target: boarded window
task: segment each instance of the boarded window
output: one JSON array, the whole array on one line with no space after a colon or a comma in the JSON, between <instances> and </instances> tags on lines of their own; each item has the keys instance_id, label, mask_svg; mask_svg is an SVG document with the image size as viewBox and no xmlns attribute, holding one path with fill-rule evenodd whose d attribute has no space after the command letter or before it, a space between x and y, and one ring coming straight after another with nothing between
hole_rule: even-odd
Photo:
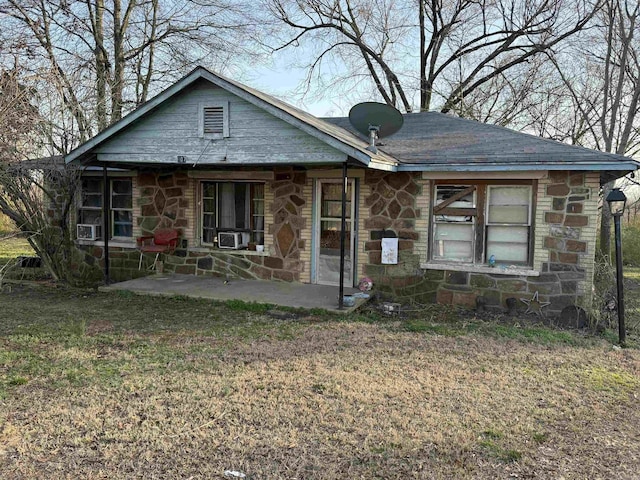
<instances>
[{"instance_id":1,"label":"boarded window","mask_svg":"<svg viewBox=\"0 0 640 480\"><path fill-rule=\"evenodd\" d=\"M476 202L475 187L471 186L447 185L440 185L436 187L434 214L433 244L432 258L438 260L448 260L464 262L472 262L474 258L475 243L474 238L474 220L476 209Z\"/></svg>"}]
</instances>

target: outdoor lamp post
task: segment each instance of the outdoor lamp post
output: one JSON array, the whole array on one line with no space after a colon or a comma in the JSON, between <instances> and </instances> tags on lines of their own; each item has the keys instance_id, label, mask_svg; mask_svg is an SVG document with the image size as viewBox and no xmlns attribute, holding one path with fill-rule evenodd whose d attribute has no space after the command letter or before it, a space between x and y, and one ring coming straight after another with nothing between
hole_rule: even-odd
<instances>
[{"instance_id":1,"label":"outdoor lamp post","mask_svg":"<svg viewBox=\"0 0 640 480\"><path fill-rule=\"evenodd\" d=\"M621 240L621 228L620 223L625 207L627 198L623 192L618 188L613 188L606 198L611 212L614 218L615 232L616 260L617 305L619 329L619 344L624 347L626 340L626 336L624 316L624 302L623 279L622 249Z\"/></svg>"}]
</instances>

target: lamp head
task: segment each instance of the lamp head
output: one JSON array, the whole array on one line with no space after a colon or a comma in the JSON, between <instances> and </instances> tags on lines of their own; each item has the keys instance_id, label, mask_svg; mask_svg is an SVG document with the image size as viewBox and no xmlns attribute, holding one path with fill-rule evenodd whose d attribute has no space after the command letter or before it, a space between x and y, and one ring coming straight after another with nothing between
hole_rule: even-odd
<instances>
[{"instance_id":1,"label":"lamp head","mask_svg":"<svg viewBox=\"0 0 640 480\"><path fill-rule=\"evenodd\" d=\"M613 188L607 196L606 200L609 205L610 210L613 215L623 215L626 204L627 196L618 188Z\"/></svg>"}]
</instances>

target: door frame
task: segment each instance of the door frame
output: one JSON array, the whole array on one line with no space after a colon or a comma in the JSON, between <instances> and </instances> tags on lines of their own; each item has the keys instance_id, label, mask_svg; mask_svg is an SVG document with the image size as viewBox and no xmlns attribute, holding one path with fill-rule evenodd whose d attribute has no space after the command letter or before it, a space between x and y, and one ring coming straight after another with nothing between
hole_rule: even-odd
<instances>
[{"instance_id":1,"label":"door frame","mask_svg":"<svg viewBox=\"0 0 640 480\"><path fill-rule=\"evenodd\" d=\"M312 257L311 280L312 284L339 286L339 282L332 283L319 281L320 232L321 212L321 192L322 184L342 184L342 178L314 178L313 195L312 226ZM353 287L357 270L357 246L358 208L358 187L357 178L349 177L346 179L351 187L351 203L350 219L346 221L351 223L350 235L351 255L351 273L345 270L344 287Z\"/></svg>"}]
</instances>

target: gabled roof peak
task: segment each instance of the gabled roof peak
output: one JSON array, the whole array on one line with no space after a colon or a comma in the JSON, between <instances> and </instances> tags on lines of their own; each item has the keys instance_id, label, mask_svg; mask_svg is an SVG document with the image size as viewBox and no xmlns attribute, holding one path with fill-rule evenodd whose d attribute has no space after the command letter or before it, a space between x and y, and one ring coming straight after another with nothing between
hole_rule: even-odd
<instances>
[{"instance_id":1,"label":"gabled roof peak","mask_svg":"<svg viewBox=\"0 0 640 480\"><path fill-rule=\"evenodd\" d=\"M393 158L383 152L373 153L367 150L368 142L362 140L358 137L330 123L324 121L281 100L216 73L210 71L202 66L197 66L189 73L159 94L140 106L124 117L69 153L65 158L66 162L80 162L96 147L126 128L199 80L204 79L247 101L333 147L366 166L387 169L393 169L397 163Z\"/></svg>"}]
</instances>

